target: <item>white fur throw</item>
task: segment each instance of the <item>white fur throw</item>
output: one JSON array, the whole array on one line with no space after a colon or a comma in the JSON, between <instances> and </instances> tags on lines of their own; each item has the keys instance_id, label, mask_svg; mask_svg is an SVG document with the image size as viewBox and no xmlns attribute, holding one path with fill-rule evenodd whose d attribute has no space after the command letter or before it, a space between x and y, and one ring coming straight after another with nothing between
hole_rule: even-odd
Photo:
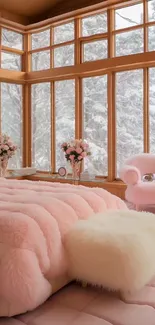
<instances>
[{"instance_id":1,"label":"white fur throw","mask_svg":"<svg viewBox=\"0 0 155 325\"><path fill-rule=\"evenodd\" d=\"M75 278L93 284L102 286L111 290L120 290L123 294L132 293L140 289L146 284L150 282L155 275L155 215L150 213L131 211L111 211L101 214L97 214L87 220L78 221L74 228L72 228L66 236L64 242L68 256L69 263L70 275Z\"/></svg>"}]
</instances>

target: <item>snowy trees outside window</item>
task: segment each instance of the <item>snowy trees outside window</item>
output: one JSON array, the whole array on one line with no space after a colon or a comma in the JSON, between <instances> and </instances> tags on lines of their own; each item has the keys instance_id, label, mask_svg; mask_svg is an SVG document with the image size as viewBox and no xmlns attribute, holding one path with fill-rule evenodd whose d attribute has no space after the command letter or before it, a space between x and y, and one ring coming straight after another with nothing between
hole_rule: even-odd
<instances>
[{"instance_id":1,"label":"snowy trees outside window","mask_svg":"<svg viewBox=\"0 0 155 325\"><path fill-rule=\"evenodd\" d=\"M40 83L32 85L31 88L32 115L31 119L32 129L32 166L42 171L47 171L51 169L51 103L50 82L46 83Z\"/></svg>"},{"instance_id":2,"label":"snowy trees outside window","mask_svg":"<svg viewBox=\"0 0 155 325\"><path fill-rule=\"evenodd\" d=\"M55 125L56 133L55 131L56 137L56 170L57 172L60 167L65 165L66 161L64 157L64 153L62 152L61 145L64 141L70 141L70 140L75 138L75 80L67 80L65 81L56 81L55 84Z\"/></svg>"},{"instance_id":3,"label":"snowy trees outside window","mask_svg":"<svg viewBox=\"0 0 155 325\"><path fill-rule=\"evenodd\" d=\"M107 176L108 171L107 164L107 75L98 77L84 78L83 81L83 135L84 139L86 139L88 143L90 148L91 156L85 159L85 166L92 174L99 175L103 175Z\"/></svg>"},{"instance_id":4,"label":"snowy trees outside window","mask_svg":"<svg viewBox=\"0 0 155 325\"><path fill-rule=\"evenodd\" d=\"M2 82L0 85L1 93L1 129L2 133L9 135L10 137L13 141L18 147L18 149L15 155L9 161L9 168L18 168L22 167L23 145L23 114L22 107L23 105L22 86L20 85Z\"/></svg>"},{"instance_id":5,"label":"snowy trees outside window","mask_svg":"<svg viewBox=\"0 0 155 325\"><path fill-rule=\"evenodd\" d=\"M117 169L118 171L126 159L132 156L143 152L143 69L138 69L140 70L136 70L121 72L116 74L116 126L117 134L116 132L117 142L116 152L117 160Z\"/></svg>"}]
</instances>

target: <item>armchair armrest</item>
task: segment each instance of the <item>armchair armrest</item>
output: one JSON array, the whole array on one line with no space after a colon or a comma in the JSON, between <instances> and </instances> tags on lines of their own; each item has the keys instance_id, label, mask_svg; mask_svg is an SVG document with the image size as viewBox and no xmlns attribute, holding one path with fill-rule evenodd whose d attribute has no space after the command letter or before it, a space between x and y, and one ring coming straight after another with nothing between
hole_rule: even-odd
<instances>
[{"instance_id":1,"label":"armchair armrest","mask_svg":"<svg viewBox=\"0 0 155 325\"><path fill-rule=\"evenodd\" d=\"M121 169L119 174L122 181L128 185L134 185L141 181L141 174L138 168L134 166L128 165L126 165Z\"/></svg>"}]
</instances>

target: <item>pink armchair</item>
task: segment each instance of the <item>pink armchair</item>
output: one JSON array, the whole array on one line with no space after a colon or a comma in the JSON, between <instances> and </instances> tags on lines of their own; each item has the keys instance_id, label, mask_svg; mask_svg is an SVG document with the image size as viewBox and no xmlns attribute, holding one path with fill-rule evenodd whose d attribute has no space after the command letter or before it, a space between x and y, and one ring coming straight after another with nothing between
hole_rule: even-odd
<instances>
[{"instance_id":1,"label":"pink armchair","mask_svg":"<svg viewBox=\"0 0 155 325\"><path fill-rule=\"evenodd\" d=\"M140 154L133 157L129 159L125 162L125 166L120 170L120 178L127 184L127 188L125 194L125 199L129 202L135 205L136 209L137 210L138 210L143 206L152 205L150 206L155 205L155 181L151 182L144 182L142 178L146 174L151 173L155 174L155 154L151 154L145 153L144 154Z\"/></svg>"}]
</instances>

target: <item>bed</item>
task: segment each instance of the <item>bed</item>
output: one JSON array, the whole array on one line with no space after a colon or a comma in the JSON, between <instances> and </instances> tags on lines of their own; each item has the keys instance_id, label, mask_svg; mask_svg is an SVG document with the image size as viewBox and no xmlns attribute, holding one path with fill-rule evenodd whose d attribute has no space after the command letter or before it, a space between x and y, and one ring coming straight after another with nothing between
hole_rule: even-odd
<instances>
[{"instance_id":1,"label":"bed","mask_svg":"<svg viewBox=\"0 0 155 325\"><path fill-rule=\"evenodd\" d=\"M64 235L70 230L77 220L83 220L95 213L103 212L109 209L127 209L126 204L119 198L100 188L87 188L83 186L76 186L68 184L41 182L36 182L25 180L9 180L1 178L0 181L0 316L11 316L24 313L35 308L44 302L51 295L72 280L68 275L68 264L63 243Z\"/></svg>"}]
</instances>

